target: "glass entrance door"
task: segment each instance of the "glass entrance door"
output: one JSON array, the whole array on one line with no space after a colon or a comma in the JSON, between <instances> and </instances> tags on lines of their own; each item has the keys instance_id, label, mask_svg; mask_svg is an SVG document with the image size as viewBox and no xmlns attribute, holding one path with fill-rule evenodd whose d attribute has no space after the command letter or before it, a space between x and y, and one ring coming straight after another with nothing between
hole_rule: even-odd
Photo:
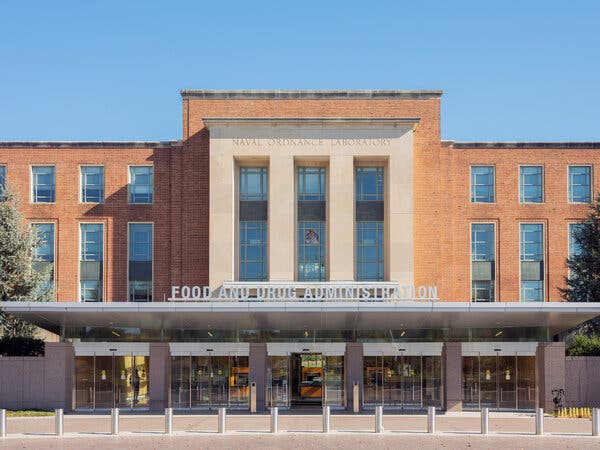
<instances>
[{"instance_id":1,"label":"glass entrance door","mask_svg":"<svg viewBox=\"0 0 600 450\"><path fill-rule=\"evenodd\" d=\"M323 400L323 356L319 353L305 353L300 354L292 354L291 358L292 384L291 403L297 405L321 405Z\"/></svg>"},{"instance_id":2,"label":"glass entrance door","mask_svg":"<svg viewBox=\"0 0 600 450\"><path fill-rule=\"evenodd\" d=\"M120 355L103 356L76 356L76 408L103 409L109 409L114 407L135 409L147 407L149 403L148 377L149 369L148 356Z\"/></svg>"},{"instance_id":3,"label":"glass entrance door","mask_svg":"<svg viewBox=\"0 0 600 450\"><path fill-rule=\"evenodd\" d=\"M338 406L345 406L344 375L344 356L327 356L323 355L323 405Z\"/></svg>"},{"instance_id":4,"label":"glass entrance door","mask_svg":"<svg viewBox=\"0 0 600 450\"><path fill-rule=\"evenodd\" d=\"M268 360L267 376L266 395L267 407L274 407L278 406L285 407L290 407L290 356L269 356Z\"/></svg>"}]
</instances>

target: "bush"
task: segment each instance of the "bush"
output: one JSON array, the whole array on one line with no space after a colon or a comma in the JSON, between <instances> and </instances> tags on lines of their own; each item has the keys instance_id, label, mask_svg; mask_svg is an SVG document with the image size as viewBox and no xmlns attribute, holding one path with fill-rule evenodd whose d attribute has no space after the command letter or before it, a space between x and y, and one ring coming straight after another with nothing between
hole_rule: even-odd
<instances>
[{"instance_id":1,"label":"bush","mask_svg":"<svg viewBox=\"0 0 600 450\"><path fill-rule=\"evenodd\" d=\"M600 356L600 336L596 334L589 335L583 334L576 334L570 344L566 349L567 356Z\"/></svg>"},{"instance_id":2,"label":"bush","mask_svg":"<svg viewBox=\"0 0 600 450\"><path fill-rule=\"evenodd\" d=\"M0 356L44 356L45 352L45 344L43 340L27 337L5 337L0 340Z\"/></svg>"}]
</instances>

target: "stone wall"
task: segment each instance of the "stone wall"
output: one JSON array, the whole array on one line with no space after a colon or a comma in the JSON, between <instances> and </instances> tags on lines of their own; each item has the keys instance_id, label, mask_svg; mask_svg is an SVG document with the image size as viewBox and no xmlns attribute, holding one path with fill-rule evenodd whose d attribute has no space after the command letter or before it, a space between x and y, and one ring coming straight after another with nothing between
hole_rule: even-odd
<instances>
[{"instance_id":1,"label":"stone wall","mask_svg":"<svg viewBox=\"0 0 600 450\"><path fill-rule=\"evenodd\" d=\"M600 383L598 377L600 373L600 357L566 357L565 372L565 390L566 406L596 407L600 407Z\"/></svg>"}]
</instances>

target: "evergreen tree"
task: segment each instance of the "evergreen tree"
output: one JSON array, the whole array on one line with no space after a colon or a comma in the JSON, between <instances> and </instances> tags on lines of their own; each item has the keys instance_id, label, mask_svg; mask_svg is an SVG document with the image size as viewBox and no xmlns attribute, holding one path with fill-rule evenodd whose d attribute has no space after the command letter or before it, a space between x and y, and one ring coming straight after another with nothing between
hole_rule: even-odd
<instances>
[{"instance_id":1,"label":"evergreen tree","mask_svg":"<svg viewBox=\"0 0 600 450\"><path fill-rule=\"evenodd\" d=\"M35 232L25 222L23 217L18 208L18 197L7 188L0 193L0 301L50 301L53 297L53 291L48 282L50 275L49 271L39 272L33 269L32 265L35 249L38 244L38 238ZM0 336L9 337L33 337L35 326L0 311Z\"/></svg>"},{"instance_id":2,"label":"evergreen tree","mask_svg":"<svg viewBox=\"0 0 600 450\"><path fill-rule=\"evenodd\" d=\"M585 221L581 222L574 230L573 237L574 243L578 250L574 254L567 258L567 266L569 270L569 276L565 278L566 288L560 290L561 295L567 302L593 302L600 301L600 195L592 205Z\"/></svg>"}]
</instances>

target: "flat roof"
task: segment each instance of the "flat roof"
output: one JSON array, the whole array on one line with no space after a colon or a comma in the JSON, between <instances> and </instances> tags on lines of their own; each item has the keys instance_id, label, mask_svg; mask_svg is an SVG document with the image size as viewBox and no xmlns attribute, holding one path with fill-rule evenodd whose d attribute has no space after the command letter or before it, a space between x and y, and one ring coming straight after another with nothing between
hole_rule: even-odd
<instances>
[{"instance_id":1,"label":"flat roof","mask_svg":"<svg viewBox=\"0 0 600 450\"><path fill-rule=\"evenodd\" d=\"M182 99L194 98L207 99L432 99L439 98L443 95L443 90L217 90L195 89L182 89L180 92Z\"/></svg>"},{"instance_id":2,"label":"flat roof","mask_svg":"<svg viewBox=\"0 0 600 450\"><path fill-rule=\"evenodd\" d=\"M0 308L8 313L33 323L43 328L55 331L62 325L70 327L129 327L155 330L166 329L266 329L295 330L305 327L321 330L338 330L345 329L368 330L405 328L410 329L433 329L547 327L554 335L600 315L600 303L564 303L560 302L532 303L504 302L498 303L445 302L423 301L300 301L296 299L272 301L234 301L230 300L199 302L163 302L141 303L118 302L108 303L48 302L0 302Z\"/></svg>"},{"instance_id":3,"label":"flat roof","mask_svg":"<svg viewBox=\"0 0 600 450\"><path fill-rule=\"evenodd\" d=\"M105 149L109 148L122 148L126 149L135 148L166 148L176 145L181 145L183 141L179 140L175 141L5 141L7 142L0 141L0 148L51 148L58 149L62 148L66 149L77 148L101 148Z\"/></svg>"},{"instance_id":4,"label":"flat roof","mask_svg":"<svg viewBox=\"0 0 600 450\"><path fill-rule=\"evenodd\" d=\"M442 140L442 145L458 149L600 149L600 141L582 142L569 142L565 141L545 142L537 142L533 141L529 142L520 141L516 142L458 142L450 140Z\"/></svg>"}]
</instances>

